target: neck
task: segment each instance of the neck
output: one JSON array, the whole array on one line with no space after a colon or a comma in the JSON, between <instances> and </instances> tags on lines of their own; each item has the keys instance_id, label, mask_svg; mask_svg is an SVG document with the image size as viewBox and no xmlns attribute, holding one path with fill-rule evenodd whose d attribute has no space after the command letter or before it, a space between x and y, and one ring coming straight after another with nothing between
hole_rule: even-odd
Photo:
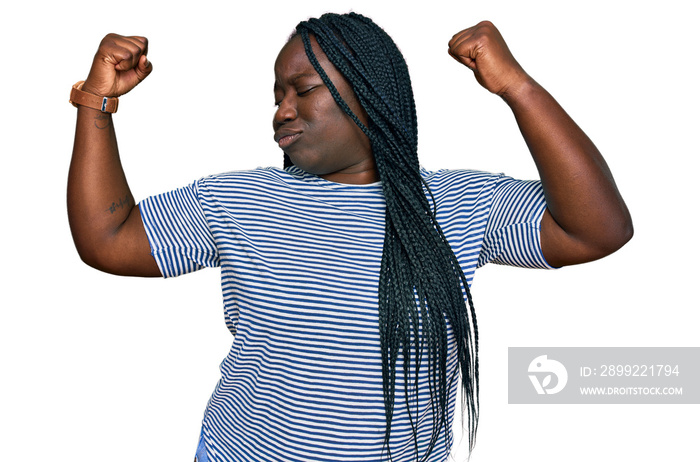
<instances>
[{"instance_id":1,"label":"neck","mask_svg":"<svg viewBox=\"0 0 700 462\"><path fill-rule=\"evenodd\" d=\"M318 175L322 178L328 181L346 184L370 184L379 181L379 176L373 159L372 157L371 162L365 162L346 169L326 174Z\"/></svg>"}]
</instances>

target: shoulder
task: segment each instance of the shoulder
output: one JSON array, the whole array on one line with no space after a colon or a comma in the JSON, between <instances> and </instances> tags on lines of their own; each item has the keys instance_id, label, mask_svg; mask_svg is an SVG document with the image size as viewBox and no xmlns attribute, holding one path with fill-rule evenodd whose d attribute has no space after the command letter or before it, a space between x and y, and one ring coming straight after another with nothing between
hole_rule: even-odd
<instances>
[{"instance_id":1,"label":"shoulder","mask_svg":"<svg viewBox=\"0 0 700 462\"><path fill-rule=\"evenodd\" d=\"M473 182L480 182L496 180L504 176L502 173L494 173L477 170L467 169L450 169L428 170L421 167L420 172L422 177L428 182L441 183L462 182L466 181Z\"/></svg>"},{"instance_id":2,"label":"shoulder","mask_svg":"<svg viewBox=\"0 0 700 462\"><path fill-rule=\"evenodd\" d=\"M279 179L290 177L289 173L282 169L273 167L259 167L259 168L248 170L238 170L230 171L209 175L200 179L195 183L223 183L236 182L265 181L275 181Z\"/></svg>"},{"instance_id":3,"label":"shoulder","mask_svg":"<svg viewBox=\"0 0 700 462\"><path fill-rule=\"evenodd\" d=\"M444 169L431 171L421 168L421 175L433 194L438 194L445 192L476 194L492 191L495 186L504 176L502 173L493 173L476 170L462 169L454 170Z\"/></svg>"},{"instance_id":4,"label":"shoulder","mask_svg":"<svg viewBox=\"0 0 700 462\"><path fill-rule=\"evenodd\" d=\"M194 187L201 193L208 191L213 193L234 190L253 190L264 191L270 188L277 189L283 189L291 187L296 184L303 183L303 178L293 173L283 169L274 167L261 167L256 169L231 171L210 175L202 178L194 182Z\"/></svg>"}]
</instances>

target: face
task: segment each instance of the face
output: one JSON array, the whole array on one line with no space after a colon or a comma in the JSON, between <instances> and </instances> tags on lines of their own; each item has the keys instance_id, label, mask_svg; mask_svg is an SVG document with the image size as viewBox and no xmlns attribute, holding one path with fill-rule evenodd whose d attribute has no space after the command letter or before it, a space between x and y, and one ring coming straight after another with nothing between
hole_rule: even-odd
<instances>
[{"instance_id":1,"label":"face","mask_svg":"<svg viewBox=\"0 0 700 462\"><path fill-rule=\"evenodd\" d=\"M370 183L378 180L369 140L356 124L339 107L306 55L301 37L296 35L282 49L275 63L275 77L274 94L277 107L273 121L275 140L281 148L299 168L328 180L344 183ZM312 47L319 62L348 105L366 126L367 118L348 82L330 62L312 37Z\"/></svg>"}]
</instances>

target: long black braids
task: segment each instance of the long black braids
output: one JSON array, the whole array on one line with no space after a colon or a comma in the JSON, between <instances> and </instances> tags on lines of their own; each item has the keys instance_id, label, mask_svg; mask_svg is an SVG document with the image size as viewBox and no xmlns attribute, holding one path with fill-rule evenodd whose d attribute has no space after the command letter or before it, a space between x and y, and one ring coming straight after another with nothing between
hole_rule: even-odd
<instances>
[{"instance_id":1,"label":"long black braids","mask_svg":"<svg viewBox=\"0 0 700 462\"><path fill-rule=\"evenodd\" d=\"M478 333L474 308L465 276L437 221L434 200L421 175L417 154L417 118L411 82L405 59L387 33L368 18L355 13L341 15L329 14L299 23L295 32L302 38L307 56L338 104L369 138L386 202L385 235L379 282L379 323L386 422L384 445L391 461L390 436L395 402L397 358L401 353L403 362L404 392L417 460L426 460L440 437L448 438L449 387L460 370L463 390L463 407L467 410L470 451L473 447L478 419ZM370 122L365 126L344 101L318 61L311 46L310 36L314 37L321 49L351 85ZM417 435L419 369L427 367L433 426L430 441L420 459ZM448 371L448 322L455 336L459 367ZM285 167L292 164L285 154Z\"/></svg>"}]
</instances>

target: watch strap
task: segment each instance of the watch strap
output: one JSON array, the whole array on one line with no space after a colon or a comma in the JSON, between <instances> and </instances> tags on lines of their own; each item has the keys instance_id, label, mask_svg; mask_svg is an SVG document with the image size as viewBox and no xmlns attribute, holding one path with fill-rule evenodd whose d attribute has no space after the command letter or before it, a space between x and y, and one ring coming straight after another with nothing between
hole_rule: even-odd
<instances>
[{"instance_id":1,"label":"watch strap","mask_svg":"<svg viewBox=\"0 0 700 462\"><path fill-rule=\"evenodd\" d=\"M82 91L82 87L85 82L83 81L79 81L72 87L69 100L71 104L76 107L80 105L102 111L108 113L115 113L117 112L119 100L115 97L103 97Z\"/></svg>"}]
</instances>

